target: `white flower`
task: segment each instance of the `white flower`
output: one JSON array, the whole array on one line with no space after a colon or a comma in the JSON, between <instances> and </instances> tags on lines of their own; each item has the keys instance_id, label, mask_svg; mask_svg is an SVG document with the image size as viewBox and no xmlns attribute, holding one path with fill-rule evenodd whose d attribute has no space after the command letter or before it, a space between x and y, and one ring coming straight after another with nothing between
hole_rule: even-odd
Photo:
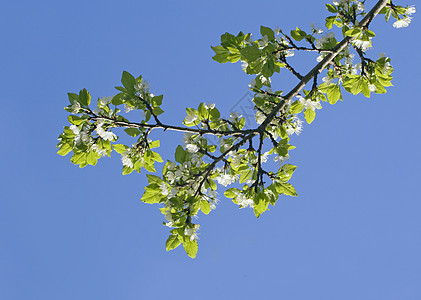
<instances>
[{"instance_id":1,"label":"white flower","mask_svg":"<svg viewBox=\"0 0 421 300\"><path fill-rule=\"evenodd\" d=\"M322 107L320 103L321 102L315 101L310 100L312 99L307 99L299 95L297 95L297 97L299 101L304 107L304 109L306 109L308 108L314 111L316 109L321 109Z\"/></svg>"},{"instance_id":2,"label":"white flower","mask_svg":"<svg viewBox=\"0 0 421 300\"><path fill-rule=\"evenodd\" d=\"M235 121L242 117L242 115L239 115L238 112L231 112L230 114L230 118Z\"/></svg>"},{"instance_id":3,"label":"white flower","mask_svg":"<svg viewBox=\"0 0 421 300\"><path fill-rule=\"evenodd\" d=\"M295 134L299 135L302 131L303 127L303 123L302 120L297 117L294 117L292 124L286 123L286 129L287 135L291 135L295 133Z\"/></svg>"},{"instance_id":4,"label":"white flower","mask_svg":"<svg viewBox=\"0 0 421 300\"><path fill-rule=\"evenodd\" d=\"M134 108L134 107L131 106L127 104L124 104L125 112L127 113L135 109Z\"/></svg>"},{"instance_id":5,"label":"white flower","mask_svg":"<svg viewBox=\"0 0 421 300\"><path fill-rule=\"evenodd\" d=\"M328 43L331 40L329 39L333 39L335 36L333 32L331 32L327 35L323 35L325 36L320 37L320 39L316 39L315 43L317 48L322 48L324 44Z\"/></svg>"},{"instance_id":6,"label":"white flower","mask_svg":"<svg viewBox=\"0 0 421 300\"><path fill-rule=\"evenodd\" d=\"M134 87L136 91L139 91L143 89L145 90L149 89L150 86L149 83L143 80L143 82L140 82L136 84L135 85Z\"/></svg>"},{"instance_id":7,"label":"white flower","mask_svg":"<svg viewBox=\"0 0 421 300\"><path fill-rule=\"evenodd\" d=\"M109 131L105 131L101 126L102 125L98 124L95 130L102 139L106 140L113 141L117 139L117 136L113 133Z\"/></svg>"},{"instance_id":8,"label":"white flower","mask_svg":"<svg viewBox=\"0 0 421 300\"><path fill-rule=\"evenodd\" d=\"M79 113L79 111L81 107L79 103L80 102L74 101L72 105L71 104L72 113L75 114Z\"/></svg>"},{"instance_id":9,"label":"white flower","mask_svg":"<svg viewBox=\"0 0 421 300\"><path fill-rule=\"evenodd\" d=\"M267 157L269 156L269 152L266 152L262 154L261 157L261 161L262 163L266 163L267 161Z\"/></svg>"},{"instance_id":10,"label":"white flower","mask_svg":"<svg viewBox=\"0 0 421 300\"><path fill-rule=\"evenodd\" d=\"M294 51L291 50L288 50L284 51L285 58L286 57L291 57L295 55Z\"/></svg>"},{"instance_id":11,"label":"white flower","mask_svg":"<svg viewBox=\"0 0 421 300\"><path fill-rule=\"evenodd\" d=\"M319 34L323 33L323 29L320 28L313 23L311 23L312 32L315 34Z\"/></svg>"},{"instance_id":12,"label":"white flower","mask_svg":"<svg viewBox=\"0 0 421 300\"><path fill-rule=\"evenodd\" d=\"M78 127L76 125L72 125L69 127L75 135L79 135L80 131Z\"/></svg>"},{"instance_id":13,"label":"white flower","mask_svg":"<svg viewBox=\"0 0 421 300\"><path fill-rule=\"evenodd\" d=\"M330 85L330 84L333 79L333 78L328 77L330 76L325 76L327 77L323 77L322 80L324 82L328 85Z\"/></svg>"},{"instance_id":14,"label":"white flower","mask_svg":"<svg viewBox=\"0 0 421 300\"><path fill-rule=\"evenodd\" d=\"M165 225L169 227L171 227L174 223L174 221L172 217L171 210L170 208L165 211L165 218L167 222Z\"/></svg>"},{"instance_id":15,"label":"white flower","mask_svg":"<svg viewBox=\"0 0 421 300\"><path fill-rule=\"evenodd\" d=\"M168 199L170 199L176 196L178 192L179 191L175 188L172 188L169 194L168 195Z\"/></svg>"},{"instance_id":16,"label":"white flower","mask_svg":"<svg viewBox=\"0 0 421 300\"><path fill-rule=\"evenodd\" d=\"M186 227L184 231L184 233L186 236L190 236L190 240L192 241L199 238L198 237L198 236L196 232L196 226L192 228L190 227Z\"/></svg>"},{"instance_id":17,"label":"white flower","mask_svg":"<svg viewBox=\"0 0 421 300\"><path fill-rule=\"evenodd\" d=\"M280 161L278 162L283 162L289 158L289 155L285 156L283 156L277 155L279 156L275 156L274 159L275 162Z\"/></svg>"},{"instance_id":18,"label":"white flower","mask_svg":"<svg viewBox=\"0 0 421 300\"><path fill-rule=\"evenodd\" d=\"M173 172L169 171L167 171L166 176L167 180L171 183L173 183L173 182L175 179L175 174Z\"/></svg>"},{"instance_id":19,"label":"white flower","mask_svg":"<svg viewBox=\"0 0 421 300\"><path fill-rule=\"evenodd\" d=\"M126 166L130 168L133 168L133 163L129 156L130 155L126 152L124 152L122 156L121 160L124 166Z\"/></svg>"},{"instance_id":20,"label":"white flower","mask_svg":"<svg viewBox=\"0 0 421 300\"><path fill-rule=\"evenodd\" d=\"M165 182L161 182L160 187L161 192L163 196L167 196L169 193L168 187L166 183Z\"/></svg>"},{"instance_id":21,"label":"white flower","mask_svg":"<svg viewBox=\"0 0 421 300\"><path fill-rule=\"evenodd\" d=\"M197 116L195 115L188 115L185 119L187 123L193 123L197 118Z\"/></svg>"},{"instance_id":22,"label":"white flower","mask_svg":"<svg viewBox=\"0 0 421 300\"><path fill-rule=\"evenodd\" d=\"M405 14L409 16L410 15L414 14L416 11L415 7L413 6L411 6L407 8Z\"/></svg>"},{"instance_id":23,"label":"white flower","mask_svg":"<svg viewBox=\"0 0 421 300\"><path fill-rule=\"evenodd\" d=\"M215 193L215 196L213 196L213 197L209 195L209 196L213 198L209 204L210 204L210 208L213 210L217 209L216 208L216 206L219 202L219 200L214 198L216 196L216 191L210 191L209 194L212 192Z\"/></svg>"},{"instance_id":24,"label":"white flower","mask_svg":"<svg viewBox=\"0 0 421 300\"><path fill-rule=\"evenodd\" d=\"M241 66L244 72L245 70L246 72L247 66L248 68L248 63L247 62L243 62Z\"/></svg>"},{"instance_id":25,"label":"white flower","mask_svg":"<svg viewBox=\"0 0 421 300\"><path fill-rule=\"evenodd\" d=\"M410 24L411 20L411 17L406 17L403 19L397 20L397 21L393 23L393 27L397 28L401 28L406 27Z\"/></svg>"},{"instance_id":26,"label":"white flower","mask_svg":"<svg viewBox=\"0 0 421 300\"><path fill-rule=\"evenodd\" d=\"M199 147L197 145L193 144L187 144L186 147L187 151L191 153L196 153L199 149Z\"/></svg>"},{"instance_id":27,"label":"white flower","mask_svg":"<svg viewBox=\"0 0 421 300\"><path fill-rule=\"evenodd\" d=\"M262 124L265 121L266 117L261 111L257 111L255 117L256 121L258 124Z\"/></svg>"},{"instance_id":28,"label":"white flower","mask_svg":"<svg viewBox=\"0 0 421 300\"><path fill-rule=\"evenodd\" d=\"M252 79L248 86L251 88L255 87L256 83L255 79Z\"/></svg>"},{"instance_id":29,"label":"white flower","mask_svg":"<svg viewBox=\"0 0 421 300\"><path fill-rule=\"evenodd\" d=\"M370 46L370 41L366 41L358 39L356 39L353 41L353 45L358 48L362 50L362 51L366 51Z\"/></svg>"},{"instance_id":30,"label":"white flower","mask_svg":"<svg viewBox=\"0 0 421 300\"><path fill-rule=\"evenodd\" d=\"M268 44L269 40L267 36L265 35L262 39L258 40L258 44L260 48L263 48Z\"/></svg>"},{"instance_id":31,"label":"white flower","mask_svg":"<svg viewBox=\"0 0 421 300\"><path fill-rule=\"evenodd\" d=\"M281 31L281 30L277 25L274 29L274 33L277 35L279 35Z\"/></svg>"},{"instance_id":32,"label":"white flower","mask_svg":"<svg viewBox=\"0 0 421 300\"><path fill-rule=\"evenodd\" d=\"M244 208L248 206L252 208L254 207L254 201L251 199L246 198L243 194L237 191L235 191L236 197L235 199L236 201L240 206L240 208Z\"/></svg>"},{"instance_id":33,"label":"white flower","mask_svg":"<svg viewBox=\"0 0 421 300\"><path fill-rule=\"evenodd\" d=\"M215 104L214 103L210 103L208 104L204 104L205 109L210 110L214 108L215 106Z\"/></svg>"},{"instance_id":34,"label":"white flower","mask_svg":"<svg viewBox=\"0 0 421 300\"><path fill-rule=\"evenodd\" d=\"M105 106L109 104L113 98L115 96L108 96L104 97L100 99L99 100L100 105L104 107Z\"/></svg>"},{"instance_id":35,"label":"white flower","mask_svg":"<svg viewBox=\"0 0 421 300\"><path fill-rule=\"evenodd\" d=\"M216 178L216 179L218 182L220 184L226 187L227 186L231 184L237 180L237 176L228 174L221 174L221 175Z\"/></svg>"},{"instance_id":36,"label":"white flower","mask_svg":"<svg viewBox=\"0 0 421 300\"><path fill-rule=\"evenodd\" d=\"M368 84L369 89L371 92L375 92L377 89L375 85L376 84Z\"/></svg>"},{"instance_id":37,"label":"white flower","mask_svg":"<svg viewBox=\"0 0 421 300\"><path fill-rule=\"evenodd\" d=\"M359 2L357 2L357 10L362 11L364 11L365 8L363 3Z\"/></svg>"}]
</instances>

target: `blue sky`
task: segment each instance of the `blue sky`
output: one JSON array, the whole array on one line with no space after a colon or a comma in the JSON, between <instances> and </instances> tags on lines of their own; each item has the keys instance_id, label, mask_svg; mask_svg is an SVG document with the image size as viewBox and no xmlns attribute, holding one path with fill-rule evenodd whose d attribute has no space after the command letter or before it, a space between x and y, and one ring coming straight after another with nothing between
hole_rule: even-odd
<instances>
[{"instance_id":1,"label":"blue sky","mask_svg":"<svg viewBox=\"0 0 421 300\"><path fill-rule=\"evenodd\" d=\"M5 300L36 299L238 299L343 299L421 299L421 254L420 133L419 114L421 107L418 89L420 85L420 25L417 14L409 28L396 30L380 16L373 22L373 29L377 35L369 55L375 59L381 51L390 57L395 68L393 84L386 95L376 95L370 98L346 94L344 100L334 106L325 104L313 124L305 126L302 133L291 140L296 147L289 162L299 165L292 181L299 194L298 198L282 197L271 210L257 219L249 208L241 210L221 194L219 207L208 216L200 215L199 252L195 260L189 259L182 248L166 253L164 247L168 232L157 207L139 202L146 180L144 174L121 175L121 163L118 155L100 161L97 166L80 169L56 154L56 140L66 122L67 93L87 88L95 98L113 94L123 70L145 77L155 94L164 94L164 120L175 125L184 118L186 106L195 107L201 102L214 102L225 114L245 94L251 77L244 74L239 65L215 63L211 58L213 52L209 46L218 44L220 35L227 31L235 34L239 31L258 33L260 25L291 30L297 26L308 29L311 22L322 25L327 13L324 9L324 1L215 1L76 1L34 1L6 2L0 14L3 45L0 49L0 73L2 85L2 119L0 213L0 298ZM157 133L162 137L161 156L171 159L181 135ZM295 82L284 72L279 77L277 89L286 90ZM315 61L314 57L306 58L303 64L296 56L293 61L304 74ZM395 1L403 6L411 3ZM367 1L368 8L376 1Z\"/></svg>"}]
</instances>

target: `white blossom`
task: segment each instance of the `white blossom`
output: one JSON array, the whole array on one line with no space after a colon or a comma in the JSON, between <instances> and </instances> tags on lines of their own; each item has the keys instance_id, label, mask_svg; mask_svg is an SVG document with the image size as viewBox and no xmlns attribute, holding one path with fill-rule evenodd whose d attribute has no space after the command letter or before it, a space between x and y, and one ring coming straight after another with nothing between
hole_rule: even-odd
<instances>
[{"instance_id":1,"label":"white blossom","mask_svg":"<svg viewBox=\"0 0 421 300\"><path fill-rule=\"evenodd\" d=\"M312 32L315 34L319 34L323 33L323 29L320 28L313 23L311 23Z\"/></svg>"},{"instance_id":2,"label":"white blossom","mask_svg":"<svg viewBox=\"0 0 421 300\"><path fill-rule=\"evenodd\" d=\"M79 135L80 131L78 127L76 125L72 125L69 127L75 135Z\"/></svg>"},{"instance_id":3,"label":"white blossom","mask_svg":"<svg viewBox=\"0 0 421 300\"><path fill-rule=\"evenodd\" d=\"M198 239L198 236L196 232L197 229L195 225L193 228L189 227L186 227L184 231L184 234L187 236L189 236L191 241L196 240L194 239Z\"/></svg>"},{"instance_id":4,"label":"white blossom","mask_svg":"<svg viewBox=\"0 0 421 300\"><path fill-rule=\"evenodd\" d=\"M269 40L266 34L262 39L258 40L258 44L260 49L265 47L268 44Z\"/></svg>"},{"instance_id":5,"label":"white blossom","mask_svg":"<svg viewBox=\"0 0 421 300\"><path fill-rule=\"evenodd\" d=\"M242 116L243 115L239 115L238 112L231 112L230 115L231 120L235 121L239 120Z\"/></svg>"},{"instance_id":6,"label":"white blossom","mask_svg":"<svg viewBox=\"0 0 421 300\"><path fill-rule=\"evenodd\" d=\"M197 119L197 115L187 115L187 117L185 119L187 123L192 123Z\"/></svg>"},{"instance_id":7,"label":"white blossom","mask_svg":"<svg viewBox=\"0 0 421 300\"><path fill-rule=\"evenodd\" d=\"M411 21L411 17L405 17L405 18L397 20L397 21L393 23L393 27L396 28L401 28L409 26L409 25Z\"/></svg>"},{"instance_id":8,"label":"white blossom","mask_svg":"<svg viewBox=\"0 0 421 300\"><path fill-rule=\"evenodd\" d=\"M371 42L370 41L366 41L358 39L356 39L352 42L354 46L362 50L362 51L366 51L370 46Z\"/></svg>"},{"instance_id":9,"label":"white blossom","mask_svg":"<svg viewBox=\"0 0 421 300\"><path fill-rule=\"evenodd\" d=\"M377 89L375 85L376 84L368 84L369 89L371 92L375 92Z\"/></svg>"},{"instance_id":10,"label":"white blossom","mask_svg":"<svg viewBox=\"0 0 421 300\"><path fill-rule=\"evenodd\" d=\"M214 108L215 108L215 104L213 103L207 103L209 104L204 104L205 109L210 110Z\"/></svg>"},{"instance_id":11,"label":"white blossom","mask_svg":"<svg viewBox=\"0 0 421 300\"><path fill-rule=\"evenodd\" d=\"M248 68L248 63L247 62L243 62L241 66L244 72L245 70L246 72L247 66Z\"/></svg>"},{"instance_id":12,"label":"white blossom","mask_svg":"<svg viewBox=\"0 0 421 300\"><path fill-rule=\"evenodd\" d=\"M249 206L249 207L253 208L254 206L254 201L251 199L246 198L243 194L237 191L235 191L236 197L235 199L236 201L240 206L240 208L244 208Z\"/></svg>"},{"instance_id":13,"label":"white blossom","mask_svg":"<svg viewBox=\"0 0 421 300\"><path fill-rule=\"evenodd\" d=\"M193 144L187 144L186 147L187 151L191 153L195 153L198 152L199 148L197 145Z\"/></svg>"},{"instance_id":14,"label":"white blossom","mask_svg":"<svg viewBox=\"0 0 421 300\"><path fill-rule=\"evenodd\" d=\"M171 209L169 207L165 212L165 214L164 215L167 222L165 225L169 227L171 227L174 223L174 221L171 213Z\"/></svg>"},{"instance_id":15,"label":"white blossom","mask_svg":"<svg viewBox=\"0 0 421 300\"><path fill-rule=\"evenodd\" d=\"M308 108L314 111L316 109L321 109L322 107L320 103L321 102L310 100L312 99L307 99L299 95L297 95L297 97L299 101L304 107L304 109L308 109Z\"/></svg>"},{"instance_id":16,"label":"white blossom","mask_svg":"<svg viewBox=\"0 0 421 300\"><path fill-rule=\"evenodd\" d=\"M233 183L237 180L237 176L228 174L221 174L221 175L216 178L216 179L218 182L220 184L226 187L227 186Z\"/></svg>"},{"instance_id":17,"label":"white blossom","mask_svg":"<svg viewBox=\"0 0 421 300\"><path fill-rule=\"evenodd\" d=\"M316 39L315 44L317 48L322 48L324 44L328 43L331 40L329 39L333 39L335 36L333 32L331 32L327 35L322 36L318 39Z\"/></svg>"},{"instance_id":18,"label":"white blossom","mask_svg":"<svg viewBox=\"0 0 421 300\"><path fill-rule=\"evenodd\" d=\"M209 195L212 199L213 198L209 204L211 209L214 210L216 209L216 206L219 202L219 200L214 198L216 195L216 191L210 191L209 194ZM211 196L210 194L213 193L214 193L214 196Z\"/></svg>"},{"instance_id":19,"label":"white blossom","mask_svg":"<svg viewBox=\"0 0 421 300\"><path fill-rule=\"evenodd\" d=\"M414 14L416 11L415 7L413 6L411 6L407 8L405 14L409 16L410 15Z\"/></svg>"},{"instance_id":20,"label":"white blossom","mask_svg":"<svg viewBox=\"0 0 421 300\"><path fill-rule=\"evenodd\" d=\"M163 196L167 196L169 193L168 186L165 182L161 182L160 187L161 192Z\"/></svg>"},{"instance_id":21,"label":"white blossom","mask_svg":"<svg viewBox=\"0 0 421 300\"><path fill-rule=\"evenodd\" d=\"M102 139L106 140L113 141L117 139L117 136L113 133L110 131L106 131L102 128L101 124L98 124L95 129L98 134Z\"/></svg>"},{"instance_id":22,"label":"white blossom","mask_svg":"<svg viewBox=\"0 0 421 300\"><path fill-rule=\"evenodd\" d=\"M109 104L110 103L114 96L107 96L99 99L99 104L104 107L105 106Z\"/></svg>"},{"instance_id":23,"label":"white blossom","mask_svg":"<svg viewBox=\"0 0 421 300\"><path fill-rule=\"evenodd\" d=\"M133 168L133 163L127 152L124 152L122 156L121 160L124 166L131 168Z\"/></svg>"},{"instance_id":24,"label":"white blossom","mask_svg":"<svg viewBox=\"0 0 421 300\"><path fill-rule=\"evenodd\" d=\"M289 159L289 155L284 156L278 155L274 157L274 161L277 162L277 161L282 162L283 162L288 159Z\"/></svg>"},{"instance_id":25,"label":"white blossom","mask_svg":"<svg viewBox=\"0 0 421 300\"><path fill-rule=\"evenodd\" d=\"M126 114L127 113L133 110L134 110L134 106L133 108L132 106L125 103L124 106Z\"/></svg>"},{"instance_id":26,"label":"white blossom","mask_svg":"<svg viewBox=\"0 0 421 300\"><path fill-rule=\"evenodd\" d=\"M269 157L269 152L266 152L262 154L261 157L261 161L262 163L266 163L267 161L268 155Z\"/></svg>"},{"instance_id":27,"label":"white blossom","mask_svg":"<svg viewBox=\"0 0 421 300\"><path fill-rule=\"evenodd\" d=\"M176 196L178 192L177 188L172 188L168 195L168 199L170 199Z\"/></svg>"},{"instance_id":28,"label":"white blossom","mask_svg":"<svg viewBox=\"0 0 421 300\"><path fill-rule=\"evenodd\" d=\"M71 104L72 113L75 114L79 113L79 111L81 107L79 103L80 102L74 101L72 105Z\"/></svg>"},{"instance_id":29,"label":"white blossom","mask_svg":"<svg viewBox=\"0 0 421 300\"><path fill-rule=\"evenodd\" d=\"M253 78L249 84L248 83L249 88L251 88L255 87L256 83L256 80L254 79Z\"/></svg>"},{"instance_id":30,"label":"white blossom","mask_svg":"<svg viewBox=\"0 0 421 300\"><path fill-rule=\"evenodd\" d=\"M266 117L260 110L258 112L257 110L255 117L256 121L258 124L262 124L265 121Z\"/></svg>"},{"instance_id":31,"label":"white blossom","mask_svg":"<svg viewBox=\"0 0 421 300\"><path fill-rule=\"evenodd\" d=\"M280 27L276 26L274 29L274 33L277 35L279 35L281 31Z\"/></svg>"}]
</instances>

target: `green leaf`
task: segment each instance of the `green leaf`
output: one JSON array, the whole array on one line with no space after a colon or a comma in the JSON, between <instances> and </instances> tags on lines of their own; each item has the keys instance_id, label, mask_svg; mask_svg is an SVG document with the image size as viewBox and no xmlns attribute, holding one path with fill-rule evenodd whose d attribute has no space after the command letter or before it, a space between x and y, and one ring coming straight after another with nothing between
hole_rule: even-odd
<instances>
[{"instance_id":1,"label":"green leaf","mask_svg":"<svg viewBox=\"0 0 421 300\"><path fill-rule=\"evenodd\" d=\"M224 193L225 197L230 198L235 198L237 196L236 192L238 192L238 189L234 188L231 188L227 190Z\"/></svg>"},{"instance_id":2,"label":"green leaf","mask_svg":"<svg viewBox=\"0 0 421 300\"><path fill-rule=\"evenodd\" d=\"M209 202L206 200L201 200L200 203L202 212L207 215L209 214L211 210Z\"/></svg>"},{"instance_id":3,"label":"green leaf","mask_svg":"<svg viewBox=\"0 0 421 300\"><path fill-rule=\"evenodd\" d=\"M73 149L72 146L66 143L65 145L64 143L58 151L57 154L62 155L60 156L64 156L68 154Z\"/></svg>"},{"instance_id":4,"label":"green leaf","mask_svg":"<svg viewBox=\"0 0 421 300\"><path fill-rule=\"evenodd\" d=\"M269 204L269 200L265 193L264 192L260 192L262 193L257 194L254 200L254 205L253 209L255 214L258 219L260 215L267 210Z\"/></svg>"},{"instance_id":5,"label":"green leaf","mask_svg":"<svg viewBox=\"0 0 421 300\"><path fill-rule=\"evenodd\" d=\"M126 151L126 147L127 149L128 147L122 144L116 144L112 145L113 149L118 153L122 155L124 155L122 154Z\"/></svg>"},{"instance_id":6,"label":"green leaf","mask_svg":"<svg viewBox=\"0 0 421 300\"><path fill-rule=\"evenodd\" d=\"M166 251L169 251L174 249L178 247L181 243L181 241L178 235L170 235L167 240L166 243Z\"/></svg>"},{"instance_id":7,"label":"green leaf","mask_svg":"<svg viewBox=\"0 0 421 300\"><path fill-rule=\"evenodd\" d=\"M359 35L361 33L361 29L359 28L352 28L354 29L350 29L345 32L345 35L350 37Z\"/></svg>"},{"instance_id":8,"label":"green leaf","mask_svg":"<svg viewBox=\"0 0 421 300\"><path fill-rule=\"evenodd\" d=\"M160 106L162 104L163 96L164 95L157 95L159 96L154 96L152 99L153 106Z\"/></svg>"},{"instance_id":9,"label":"green leaf","mask_svg":"<svg viewBox=\"0 0 421 300\"><path fill-rule=\"evenodd\" d=\"M295 189L291 184L287 183L276 182L275 186L278 193L280 194L282 193L286 195L293 196L297 196L297 193Z\"/></svg>"},{"instance_id":10,"label":"green leaf","mask_svg":"<svg viewBox=\"0 0 421 300\"><path fill-rule=\"evenodd\" d=\"M186 158L186 153L184 149L179 145L178 145L176 149L175 156L175 160L180 163L184 163Z\"/></svg>"},{"instance_id":11,"label":"green leaf","mask_svg":"<svg viewBox=\"0 0 421 300\"><path fill-rule=\"evenodd\" d=\"M153 113L157 116L163 113L164 111L159 107L154 107L153 109Z\"/></svg>"},{"instance_id":12,"label":"green leaf","mask_svg":"<svg viewBox=\"0 0 421 300\"><path fill-rule=\"evenodd\" d=\"M333 25L336 18L336 16L331 16L326 18L326 22L325 24L327 28L327 29L331 29Z\"/></svg>"},{"instance_id":13,"label":"green leaf","mask_svg":"<svg viewBox=\"0 0 421 300\"><path fill-rule=\"evenodd\" d=\"M198 248L198 244L196 240L194 239L192 242L189 238L185 238L187 239L184 239L183 246L188 256L192 257L190 258L195 258L197 254Z\"/></svg>"},{"instance_id":14,"label":"green leaf","mask_svg":"<svg viewBox=\"0 0 421 300\"><path fill-rule=\"evenodd\" d=\"M275 40L275 36L274 32L271 28L263 26L260 27L260 32L263 37L266 36L268 37L269 41L271 41Z\"/></svg>"},{"instance_id":15,"label":"green leaf","mask_svg":"<svg viewBox=\"0 0 421 300\"><path fill-rule=\"evenodd\" d=\"M84 106L88 106L90 104L91 98L90 94L89 93L86 89L82 89L79 93L79 103Z\"/></svg>"},{"instance_id":16,"label":"green leaf","mask_svg":"<svg viewBox=\"0 0 421 300\"><path fill-rule=\"evenodd\" d=\"M249 168L248 169L242 172L239 179L239 183L243 183L249 179L251 178L252 174L252 170L253 169Z\"/></svg>"},{"instance_id":17,"label":"green leaf","mask_svg":"<svg viewBox=\"0 0 421 300\"><path fill-rule=\"evenodd\" d=\"M69 102L72 104L74 104L74 102L78 102L80 103L79 99L79 95L78 95L74 93L68 93Z\"/></svg>"},{"instance_id":18,"label":"green leaf","mask_svg":"<svg viewBox=\"0 0 421 300\"><path fill-rule=\"evenodd\" d=\"M154 175L148 174L146 174L149 184L154 184L154 183L158 185L160 185L162 181L163 180L159 177Z\"/></svg>"},{"instance_id":19,"label":"green leaf","mask_svg":"<svg viewBox=\"0 0 421 300\"><path fill-rule=\"evenodd\" d=\"M306 37L306 33L298 28L297 26L296 29L297 30L291 30L291 37L296 40L299 41L300 41L304 38Z\"/></svg>"},{"instance_id":20,"label":"green leaf","mask_svg":"<svg viewBox=\"0 0 421 300\"><path fill-rule=\"evenodd\" d=\"M123 71L121 81L124 86L128 92L129 91L134 92L134 87L136 83L136 81L134 77L128 72L127 71Z\"/></svg>"},{"instance_id":21,"label":"green leaf","mask_svg":"<svg viewBox=\"0 0 421 300\"><path fill-rule=\"evenodd\" d=\"M229 53L229 51L223 47L222 46L218 46L212 47L211 45L211 48L215 51L216 55L211 58L220 63L225 63L229 61L227 57Z\"/></svg>"},{"instance_id":22,"label":"green leaf","mask_svg":"<svg viewBox=\"0 0 421 300\"><path fill-rule=\"evenodd\" d=\"M151 185L145 187L145 191L141 199L143 202L150 204L160 203L164 197L162 194L160 187L158 184L154 183L155 184L149 184Z\"/></svg>"},{"instance_id":23,"label":"green leaf","mask_svg":"<svg viewBox=\"0 0 421 300\"><path fill-rule=\"evenodd\" d=\"M261 51L259 50L258 46L253 44L253 45L246 46L246 47L240 50L241 55L243 56L246 61L254 61L258 59L261 55Z\"/></svg>"},{"instance_id":24,"label":"green leaf","mask_svg":"<svg viewBox=\"0 0 421 300\"><path fill-rule=\"evenodd\" d=\"M98 155L97 153L92 151L87 154L87 163L90 165L94 165L92 166L96 165L96 164L98 160Z\"/></svg>"},{"instance_id":25,"label":"green leaf","mask_svg":"<svg viewBox=\"0 0 421 300\"><path fill-rule=\"evenodd\" d=\"M327 93L328 100L330 104L335 104L341 97L341 93L339 85L333 84L327 88Z\"/></svg>"},{"instance_id":26,"label":"green leaf","mask_svg":"<svg viewBox=\"0 0 421 300\"><path fill-rule=\"evenodd\" d=\"M310 124L314 121L315 117L316 114L314 110L310 109L306 109L304 112L305 118L308 124Z\"/></svg>"},{"instance_id":27,"label":"green leaf","mask_svg":"<svg viewBox=\"0 0 421 300\"><path fill-rule=\"evenodd\" d=\"M336 13L338 12L336 8L335 6L334 8L334 6L330 4L326 4L326 7L328 11L332 13Z\"/></svg>"},{"instance_id":28,"label":"green leaf","mask_svg":"<svg viewBox=\"0 0 421 300\"><path fill-rule=\"evenodd\" d=\"M78 125L82 124L85 120L86 119L83 119L77 116L73 115L69 115L68 118L68 120L71 124Z\"/></svg>"},{"instance_id":29,"label":"green leaf","mask_svg":"<svg viewBox=\"0 0 421 300\"><path fill-rule=\"evenodd\" d=\"M129 136L135 137L139 135L140 133L140 131L136 128L128 128L124 130Z\"/></svg>"},{"instance_id":30,"label":"green leaf","mask_svg":"<svg viewBox=\"0 0 421 300\"><path fill-rule=\"evenodd\" d=\"M300 113L303 109L304 108L302 104L301 105L300 101L296 100L291 106L289 112L292 114L296 114Z\"/></svg>"}]
</instances>

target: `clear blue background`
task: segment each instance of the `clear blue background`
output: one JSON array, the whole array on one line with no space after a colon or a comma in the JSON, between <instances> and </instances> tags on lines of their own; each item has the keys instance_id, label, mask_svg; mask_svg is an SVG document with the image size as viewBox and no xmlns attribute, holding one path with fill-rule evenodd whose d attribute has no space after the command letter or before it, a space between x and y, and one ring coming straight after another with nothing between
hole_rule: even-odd
<instances>
[{"instance_id":1,"label":"clear blue background","mask_svg":"<svg viewBox=\"0 0 421 300\"><path fill-rule=\"evenodd\" d=\"M396 30L380 16L374 20L373 28L377 35L369 57L377 58L379 52L386 52L395 68L393 84L386 95L376 95L371 98L346 94L344 101L333 106L325 104L312 125L306 125L302 134L291 139L296 146L290 162L299 165L292 181L299 193L299 198L282 197L274 208L257 219L249 209L240 210L220 193L221 204L208 216L200 216L199 254L195 260L189 259L182 248L166 253L164 245L168 232L158 208L139 201L146 183L145 174L122 176L119 155L102 159L97 166L80 169L70 163L69 158L56 155L56 139L67 122L67 113L62 109L68 102L66 93L88 88L94 98L113 94L123 70L142 75L151 83L152 92L164 95L164 121L176 124L184 118L186 106L195 107L202 101L215 102L226 115L231 106L247 92L247 85L251 78L243 73L239 65L212 62L210 45L218 44L220 35L227 31L233 33L240 31L258 33L260 25L278 26L287 31L299 26L307 30L311 22L322 25L327 14L323 1L168 1L29 1L3 2L0 18L2 45L0 49L1 108L0 249L0 300L33 299L257 299L383 299L421 300L421 270L420 119L420 23L417 14L409 28ZM173 151L181 135L166 133L160 151L163 158L173 158ZM312 55L301 64L296 56L292 61L303 74L316 61ZM283 72L276 88L286 90L296 81ZM368 8L376 1L367 1ZM412 3L395 1L403 5Z\"/></svg>"}]
</instances>

